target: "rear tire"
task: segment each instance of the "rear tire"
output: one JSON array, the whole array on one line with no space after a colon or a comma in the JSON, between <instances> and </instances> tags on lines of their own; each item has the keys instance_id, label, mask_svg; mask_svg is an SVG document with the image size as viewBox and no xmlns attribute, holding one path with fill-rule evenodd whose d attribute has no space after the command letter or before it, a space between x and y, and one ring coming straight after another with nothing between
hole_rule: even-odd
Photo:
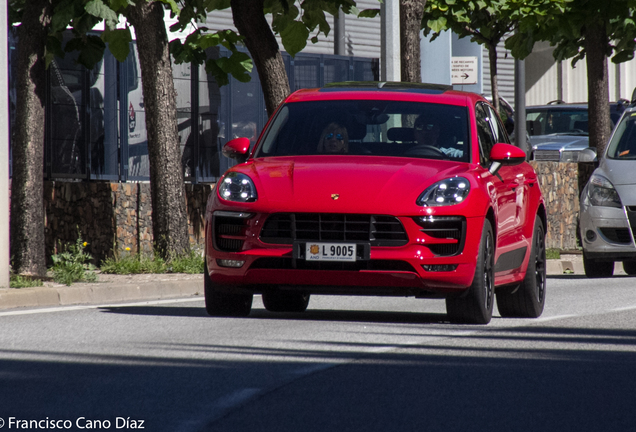
<instances>
[{"instance_id":1,"label":"rear tire","mask_svg":"<svg viewBox=\"0 0 636 432\"><path fill-rule=\"evenodd\" d=\"M546 277L546 261L545 230L541 219L537 217L535 223L530 257L527 268L526 274L523 281L518 288L512 291L506 291L498 292L496 296L497 304L499 312L502 317L531 318L537 318L542 314L545 303Z\"/></svg>"},{"instance_id":2,"label":"rear tire","mask_svg":"<svg viewBox=\"0 0 636 432\"><path fill-rule=\"evenodd\" d=\"M583 261L584 269L585 273L588 278L601 278L612 277L614 270L614 261L600 261L592 259L586 258L585 252L583 252Z\"/></svg>"},{"instance_id":3,"label":"rear tire","mask_svg":"<svg viewBox=\"0 0 636 432\"><path fill-rule=\"evenodd\" d=\"M264 292L262 295L262 300L265 307L268 311L275 312L298 312L296 313L304 312L308 306L311 294L291 292L279 292L275 291L273 292Z\"/></svg>"},{"instance_id":4,"label":"rear tire","mask_svg":"<svg viewBox=\"0 0 636 432\"><path fill-rule=\"evenodd\" d=\"M452 321L474 324L488 324L492 317L494 294L494 260L495 250L493 233L490 221L486 219L483 227L480 246L474 278L472 283L466 294L460 297L450 297L446 299L447 314Z\"/></svg>"},{"instance_id":5,"label":"rear tire","mask_svg":"<svg viewBox=\"0 0 636 432\"><path fill-rule=\"evenodd\" d=\"M207 266L207 261L204 264L204 283L205 305L207 313L212 316L235 317L245 317L250 315L253 298L253 294L234 294L221 291L223 287L213 282L210 278Z\"/></svg>"},{"instance_id":6,"label":"rear tire","mask_svg":"<svg viewBox=\"0 0 636 432\"><path fill-rule=\"evenodd\" d=\"M636 260L631 260L633 261L623 261L623 268L626 274L631 276L632 275L636 275Z\"/></svg>"}]
</instances>

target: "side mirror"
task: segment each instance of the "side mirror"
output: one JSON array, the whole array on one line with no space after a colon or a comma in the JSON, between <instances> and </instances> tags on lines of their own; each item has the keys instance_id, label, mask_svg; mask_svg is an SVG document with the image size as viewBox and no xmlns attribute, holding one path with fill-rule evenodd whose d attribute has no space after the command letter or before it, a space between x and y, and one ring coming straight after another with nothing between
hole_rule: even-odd
<instances>
[{"instance_id":1,"label":"side mirror","mask_svg":"<svg viewBox=\"0 0 636 432\"><path fill-rule=\"evenodd\" d=\"M222 151L223 155L231 159L244 160L247 158L249 151L250 146L250 142L248 138L241 137L230 140L223 147Z\"/></svg>"},{"instance_id":2,"label":"side mirror","mask_svg":"<svg viewBox=\"0 0 636 432\"><path fill-rule=\"evenodd\" d=\"M493 147L490 153L490 159L492 163L489 170L494 176L501 166L511 166L518 165L526 161L526 155L524 151L517 147L510 144L502 143L496 143Z\"/></svg>"},{"instance_id":3,"label":"side mirror","mask_svg":"<svg viewBox=\"0 0 636 432\"><path fill-rule=\"evenodd\" d=\"M582 150L581 150L578 155L578 162L596 162L597 160L597 154L594 148L586 148Z\"/></svg>"}]
</instances>

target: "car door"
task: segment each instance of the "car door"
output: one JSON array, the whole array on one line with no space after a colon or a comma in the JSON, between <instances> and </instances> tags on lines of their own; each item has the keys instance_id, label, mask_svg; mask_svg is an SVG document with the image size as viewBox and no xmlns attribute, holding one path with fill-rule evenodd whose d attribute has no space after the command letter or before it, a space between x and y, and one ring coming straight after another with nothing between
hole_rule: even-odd
<instances>
[{"instance_id":1,"label":"car door","mask_svg":"<svg viewBox=\"0 0 636 432\"><path fill-rule=\"evenodd\" d=\"M515 264L519 261L518 257L509 255L506 258L516 258L506 265L507 259L499 260L501 256L515 251L521 247L518 243L521 238L521 227L524 199L524 169L519 169L519 166L502 166L494 176L490 175L488 179L490 192L496 212L497 246L495 259L497 264L496 271L510 270L510 266ZM509 142L501 124L493 109L488 104L480 103L476 107L476 118L477 124L482 166L487 169L490 164L489 155L493 145L499 142ZM516 254L521 254L521 250Z\"/></svg>"},{"instance_id":2,"label":"car door","mask_svg":"<svg viewBox=\"0 0 636 432\"><path fill-rule=\"evenodd\" d=\"M537 180L536 177L528 164L523 164L514 166L502 167L503 171L502 176L510 189L514 193L515 209L514 208L513 236L512 243L523 242L523 228L526 222L528 207L527 203L529 190ZM496 115L492 107L488 106L488 110L490 114L490 124L493 129L496 142L509 142L507 135L500 120Z\"/></svg>"}]
</instances>

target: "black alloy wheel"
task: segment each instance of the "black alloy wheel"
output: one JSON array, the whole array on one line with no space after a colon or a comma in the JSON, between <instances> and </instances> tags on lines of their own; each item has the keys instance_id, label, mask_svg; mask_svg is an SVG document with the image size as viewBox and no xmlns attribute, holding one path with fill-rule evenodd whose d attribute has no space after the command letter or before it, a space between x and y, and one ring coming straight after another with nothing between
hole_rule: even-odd
<instances>
[{"instance_id":1,"label":"black alloy wheel","mask_svg":"<svg viewBox=\"0 0 636 432\"><path fill-rule=\"evenodd\" d=\"M464 295L457 297L447 297L446 302L447 314L452 321L473 324L488 324L492 317L494 298L494 261L495 251L493 231L490 221L487 218L484 223L475 273L472 284Z\"/></svg>"}]
</instances>

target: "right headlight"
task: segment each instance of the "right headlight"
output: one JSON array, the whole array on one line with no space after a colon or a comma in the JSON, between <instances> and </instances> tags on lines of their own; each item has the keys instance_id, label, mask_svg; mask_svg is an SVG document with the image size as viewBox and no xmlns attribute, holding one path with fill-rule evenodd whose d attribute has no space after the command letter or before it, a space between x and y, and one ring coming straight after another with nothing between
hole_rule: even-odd
<instances>
[{"instance_id":1,"label":"right headlight","mask_svg":"<svg viewBox=\"0 0 636 432\"><path fill-rule=\"evenodd\" d=\"M257 194L255 186L252 180L247 175L236 172L229 172L218 185L218 192L220 197L226 200L240 202L253 202L257 200Z\"/></svg>"},{"instance_id":2,"label":"right headlight","mask_svg":"<svg viewBox=\"0 0 636 432\"><path fill-rule=\"evenodd\" d=\"M622 204L619 195L611 182L603 176L594 173L590 178L588 186L588 197L592 205L597 206L602 206L622 208Z\"/></svg>"}]
</instances>

